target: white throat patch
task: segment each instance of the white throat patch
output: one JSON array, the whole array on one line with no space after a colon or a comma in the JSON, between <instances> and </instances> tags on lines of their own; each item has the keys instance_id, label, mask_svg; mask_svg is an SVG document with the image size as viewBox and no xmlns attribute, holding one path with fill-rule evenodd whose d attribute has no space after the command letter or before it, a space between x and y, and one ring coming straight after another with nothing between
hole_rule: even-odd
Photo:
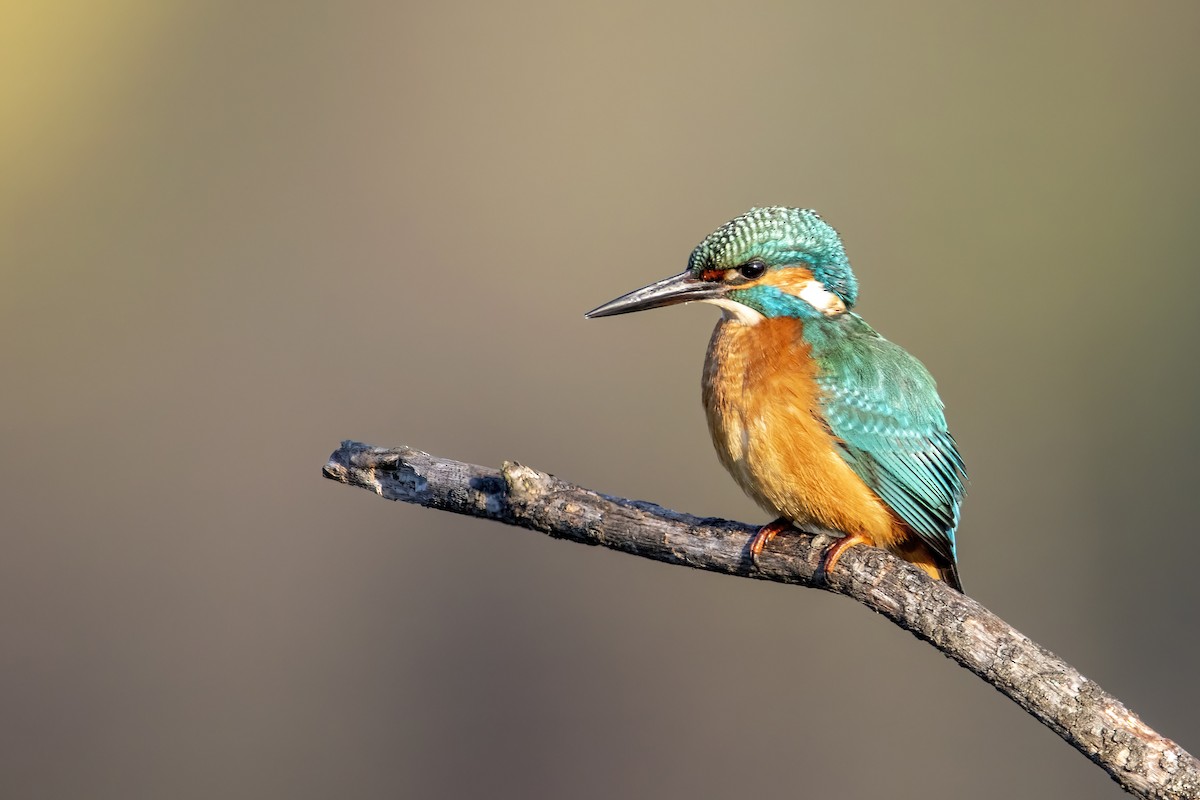
<instances>
[{"instance_id":1,"label":"white throat patch","mask_svg":"<svg viewBox=\"0 0 1200 800\"><path fill-rule=\"evenodd\" d=\"M754 325L765 319L764 315L752 308L727 298L714 298L700 301L721 307L727 319L734 319L744 325Z\"/></svg>"}]
</instances>

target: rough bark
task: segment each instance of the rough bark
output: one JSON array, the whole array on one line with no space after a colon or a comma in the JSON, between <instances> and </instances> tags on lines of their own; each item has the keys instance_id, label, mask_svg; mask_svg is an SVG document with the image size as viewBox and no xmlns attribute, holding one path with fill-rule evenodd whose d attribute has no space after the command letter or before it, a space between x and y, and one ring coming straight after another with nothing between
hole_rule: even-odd
<instances>
[{"instance_id":1,"label":"rough bark","mask_svg":"<svg viewBox=\"0 0 1200 800\"><path fill-rule=\"evenodd\" d=\"M650 503L602 495L515 463L506 463L500 471L432 456L409 447L383 448L347 441L333 454L324 469L325 477L375 492L385 498L490 519L586 544L599 545L655 560L733 575L825 589L857 600L927 642L995 687L1106 771L1127 791L1142 798L1200 799L1200 762L1180 746L1155 732L1117 700L1057 656L1021 634L976 601L926 577L923 572L879 549L859 546L845 550L832 575L818 575L822 554L833 539L826 534L810 533L777 538L756 561L749 556L749 544L758 528L737 522L681 514Z\"/></svg>"}]
</instances>

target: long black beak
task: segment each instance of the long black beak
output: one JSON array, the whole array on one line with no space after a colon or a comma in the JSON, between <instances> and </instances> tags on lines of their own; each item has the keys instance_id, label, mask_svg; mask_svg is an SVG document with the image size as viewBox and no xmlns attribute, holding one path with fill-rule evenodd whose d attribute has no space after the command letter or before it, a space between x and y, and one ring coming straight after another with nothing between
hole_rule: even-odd
<instances>
[{"instance_id":1,"label":"long black beak","mask_svg":"<svg viewBox=\"0 0 1200 800\"><path fill-rule=\"evenodd\" d=\"M681 273L628 293L596 308L586 314L585 318L594 318L628 313L694 301L719 297L720 284L704 281L689 271Z\"/></svg>"}]
</instances>

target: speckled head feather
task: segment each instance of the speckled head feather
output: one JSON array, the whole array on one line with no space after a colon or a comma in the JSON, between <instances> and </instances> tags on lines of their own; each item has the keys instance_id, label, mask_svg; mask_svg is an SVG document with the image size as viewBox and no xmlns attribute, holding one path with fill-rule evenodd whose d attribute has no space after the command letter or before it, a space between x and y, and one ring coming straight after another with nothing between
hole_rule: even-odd
<instances>
[{"instance_id":1,"label":"speckled head feather","mask_svg":"<svg viewBox=\"0 0 1200 800\"><path fill-rule=\"evenodd\" d=\"M811 268L814 277L849 307L857 300L857 283L837 232L813 210L782 207L755 208L726 223L704 239L693 251L689 260L689 270L698 275L706 270L722 270L734 268L757 257L771 267L805 264Z\"/></svg>"}]
</instances>

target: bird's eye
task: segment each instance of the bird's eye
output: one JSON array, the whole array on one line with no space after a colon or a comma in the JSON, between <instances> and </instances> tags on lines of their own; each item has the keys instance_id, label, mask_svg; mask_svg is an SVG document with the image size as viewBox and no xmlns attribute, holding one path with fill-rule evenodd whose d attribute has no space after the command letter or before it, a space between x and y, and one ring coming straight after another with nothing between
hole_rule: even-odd
<instances>
[{"instance_id":1,"label":"bird's eye","mask_svg":"<svg viewBox=\"0 0 1200 800\"><path fill-rule=\"evenodd\" d=\"M762 276L765 272L767 268L765 263L759 259L754 259L743 264L737 268L738 273L744 278L748 280L753 280Z\"/></svg>"}]
</instances>

